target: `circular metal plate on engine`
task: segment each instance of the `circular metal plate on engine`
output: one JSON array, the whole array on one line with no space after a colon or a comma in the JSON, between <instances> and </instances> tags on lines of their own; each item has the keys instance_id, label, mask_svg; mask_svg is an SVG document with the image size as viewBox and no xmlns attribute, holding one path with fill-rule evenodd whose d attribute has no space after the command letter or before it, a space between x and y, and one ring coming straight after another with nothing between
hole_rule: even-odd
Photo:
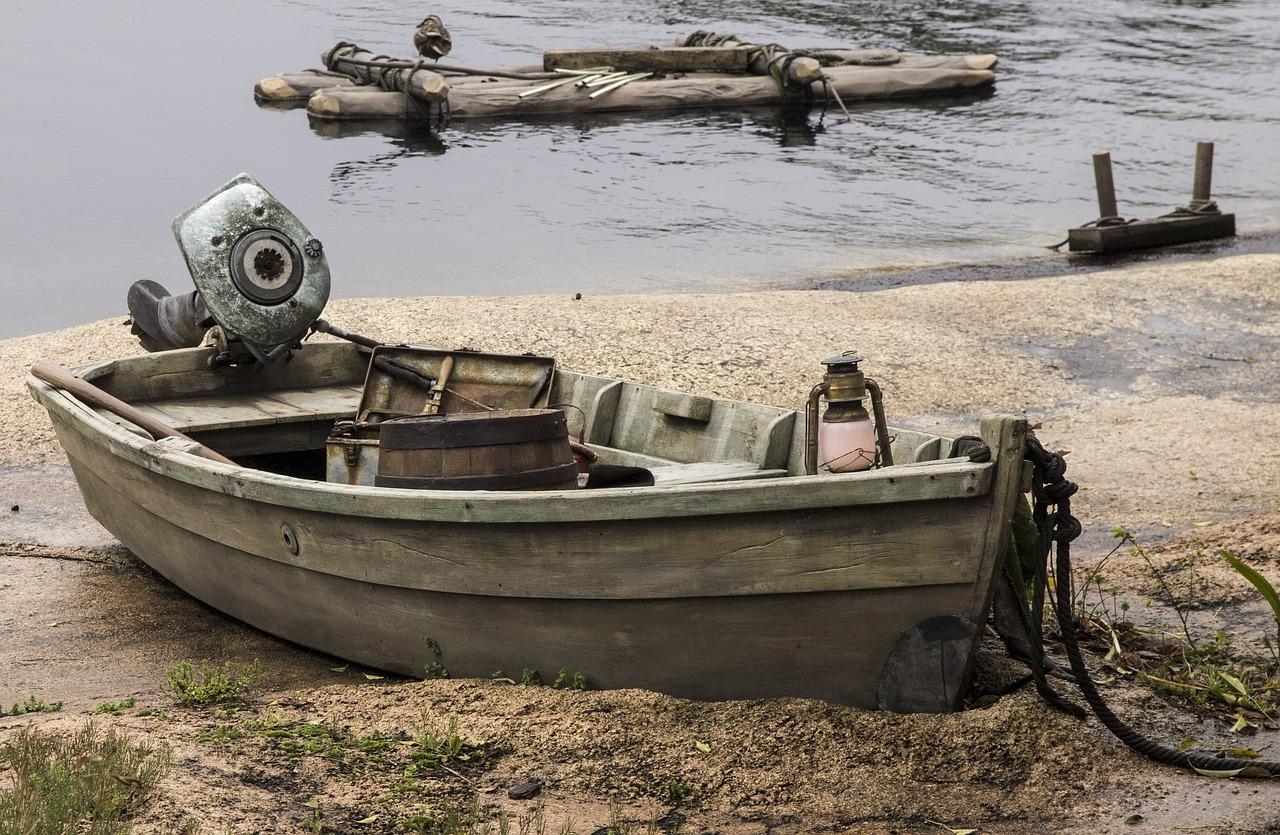
<instances>
[{"instance_id":1,"label":"circular metal plate on engine","mask_svg":"<svg viewBox=\"0 0 1280 835\"><path fill-rule=\"evenodd\" d=\"M233 281L242 294L254 302L265 305L276 305L292 297L301 285L303 277L302 257L296 245L289 237L273 229L256 229L241 236L233 246L230 256L230 268Z\"/></svg>"}]
</instances>

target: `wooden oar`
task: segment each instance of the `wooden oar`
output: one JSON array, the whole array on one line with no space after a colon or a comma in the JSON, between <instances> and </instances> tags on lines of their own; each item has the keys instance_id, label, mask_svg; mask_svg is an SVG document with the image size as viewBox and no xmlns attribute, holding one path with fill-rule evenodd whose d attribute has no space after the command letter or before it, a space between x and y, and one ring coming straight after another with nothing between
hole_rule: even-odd
<instances>
[{"instance_id":1,"label":"wooden oar","mask_svg":"<svg viewBox=\"0 0 1280 835\"><path fill-rule=\"evenodd\" d=\"M386 344L373 338L354 333L333 324L320 317L311 326L314 331L325 333L354 343L365 347L376 348Z\"/></svg>"},{"instance_id":2,"label":"wooden oar","mask_svg":"<svg viewBox=\"0 0 1280 835\"><path fill-rule=\"evenodd\" d=\"M31 367L31 374L41 380L66 391L89 404L106 410L140 427L157 439L165 437L175 437L197 445L206 459L237 466L235 462L125 402L104 391L90 382L76 376L63 367L48 361L38 361Z\"/></svg>"}]
</instances>

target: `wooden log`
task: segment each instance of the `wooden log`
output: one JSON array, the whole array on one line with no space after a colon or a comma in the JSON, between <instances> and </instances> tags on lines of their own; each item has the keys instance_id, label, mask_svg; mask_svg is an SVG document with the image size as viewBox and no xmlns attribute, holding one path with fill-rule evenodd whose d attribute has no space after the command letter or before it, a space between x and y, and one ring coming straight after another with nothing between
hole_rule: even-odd
<instances>
[{"instance_id":1,"label":"wooden log","mask_svg":"<svg viewBox=\"0 0 1280 835\"><path fill-rule=\"evenodd\" d=\"M998 56L994 54L954 55L930 55L915 53L896 52L888 50L857 50L832 48L834 49L810 49L798 50L804 54L819 53L823 56L835 56L851 62L848 66L870 66L893 67L971 69L993 69L999 62Z\"/></svg>"},{"instance_id":2,"label":"wooden log","mask_svg":"<svg viewBox=\"0 0 1280 835\"><path fill-rule=\"evenodd\" d=\"M400 69L387 78L398 79L399 88L413 97L421 101L435 104L447 100L450 86L444 77L432 71L423 69Z\"/></svg>"},{"instance_id":3,"label":"wooden log","mask_svg":"<svg viewBox=\"0 0 1280 835\"><path fill-rule=\"evenodd\" d=\"M371 84L376 83L379 72L370 64L376 59L383 57L352 44L340 43L321 53L321 59L328 70L351 77L359 84Z\"/></svg>"},{"instance_id":4,"label":"wooden log","mask_svg":"<svg viewBox=\"0 0 1280 835\"><path fill-rule=\"evenodd\" d=\"M640 49L602 49L548 50L544 52L543 69L549 72L558 69L589 69L603 67L611 67L617 70L642 71L657 70L669 72L699 71L703 70L737 72L746 71L748 64L747 49L739 47L732 48L710 47L683 47L661 48L652 47Z\"/></svg>"},{"instance_id":5,"label":"wooden log","mask_svg":"<svg viewBox=\"0 0 1280 835\"><path fill-rule=\"evenodd\" d=\"M283 73L258 81L254 88L255 100L262 102L304 102L317 90L341 86L354 86L354 80L344 75L318 70L303 70L305 71Z\"/></svg>"},{"instance_id":6,"label":"wooden log","mask_svg":"<svg viewBox=\"0 0 1280 835\"><path fill-rule=\"evenodd\" d=\"M800 89L809 84L819 81L823 76L823 67L817 59L805 57L790 57L782 64L786 78L786 83L794 89ZM754 49L749 52L750 57L748 72L761 76L773 76L773 58L787 58L790 54L780 48L772 52L761 49Z\"/></svg>"},{"instance_id":7,"label":"wooden log","mask_svg":"<svg viewBox=\"0 0 1280 835\"><path fill-rule=\"evenodd\" d=\"M799 88L818 81L822 79L824 72L822 65L817 59L806 57L796 57L785 63L785 72L789 84ZM769 59L761 55L752 61L751 71L761 75L771 75Z\"/></svg>"},{"instance_id":8,"label":"wooden log","mask_svg":"<svg viewBox=\"0 0 1280 835\"><path fill-rule=\"evenodd\" d=\"M823 71L838 75L890 71L931 69L945 69L960 70L971 69L968 58L980 59L985 56L953 56L945 59L935 56L921 56L899 53L904 58L900 62L887 65L852 65L827 68ZM500 78L467 78L449 78L451 90L455 90L462 86L481 85L492 90L505 89L519 93L534 87L541 86L542 82L531 84L527 82ZM707 71L696 74L696 80L707 82L720 79L739 80L743 77L741 73L723 73ZM667 80L688 80L687 75L680 78ZM985 63L976 59L973 63Z\"/></svg>"},{"instance_id":9,"label":"wooden log","mask_svg":"<svg viewBox=\"0 0 1280 835\"><path fill-rule=\"evenodd\" d=\"M587 92L570 85L520 99L517 91L534 87L500 83L454 87L449 98L450 118L517 116L533 114L653 110L707 107L775 105L804 95L784 92L772 78L753 76L719 76L704 79L700 76L672 79L635 81L595 99L588 98ZM838 67L825 70L835 91L846 103L863 99L901 98L976 89L995 83L995 74L987 70L929 69L894 69L882 67ZM403 95L338 89L319 92L308 103L308 113L321 119L367 119L392 118L404 112ZM826 92L821 82L809 86L813 100L821 103Z\"/></svg>"},{"instance_id":10,"label":"wooden log","mask_svg":"<svg viewBox=\"0 0 1280 835\"><path fill-rule=\"evenodd\" d=\"M1069 230L1068 249L1072 252L1105 253L1207 240L1236 235L1234 214L1210 213L1195 214L1189 212L1119 224L1082 227Z\"/></svg>"},{"instance_id":11,"label":"wooden log","mask_svg":"<svg viewBox=\"0 0 1280 835\"><path fill-rule=\"evenodd\" d=\"M304 70L284 73L259 81L254 88L255 99L261 102L306 102L313 93L319 90L344 86L355 86L355 80L343 74L317 70ZM889 64L853 64L846 68L907 69L991 69L999 62L996 55L937 56L906 53L887 53L882 50L825 50L854 57L890 54L896 56L897 62ZM523 80L514 80L516 76L539 73L541 68L534 66L507 67L449 77L447 67L431 66L432 71L438 70L445 73L451 89L461 85L484 84L497 84L526 89L528 84ZM713 77L709 71L703 74L707 78Z\"/></svg>"},{"instance_id":12,"label":"wooden log","mask_svg":"<svg viewBox=\"0 0 1280 835\"><path fill-rule=\"evenodd\" d=\"M781 59L782 72L787 86L794 90L799 90L823 77L822 65L817 59L795 55L775 44L761 45L743 43L734 36L713 47L686 46L697 35L676 38L676 49L718 49L724 51L745 50L747 61L745 70L750 73L763 76L774 76L775 61Z\"/></svg>"},{"instance_id":13,"label":"wooden log","mask_svg":"<svg viewBox=\"0 0 1280 835\"><path fill-rule=\"evenodd\" d=\"M900 53L900 62L891 66L907 68L943 68L989 70L997 66L999 59L996 54L987 54L952 56L907 55Z\"/></svg>"},{"instance_id":14,"label":"wooden log","mask_svg":"<svg viewBox=\"0 0 1280 835\"><path fill-rule=\"evenodd\" d=\"M540 74L541 70L537 67L511 67L496 69L476 69L468 67L458 67L452 64L427 63L423 60L403 60L373 53L354 44L339 42L320 53L320 59L332 72L353 78L362 85L378 85L385 75L399 69L427 69L431 72L443 73L448 72L461 74L465 76L497 76L509 78L524 78L533 74Z\"/></svg>"},{"instance_id":15,"label":"wooden log","mask_svg":"<svg viewBox=\"0 0 1280 835\"><path fill-rule=\"evenodd\" d=\"M377 87L358 86L328 88L315 92L307 102L307 111L309 115L318 119L341 120L398 119L430 117L433 113L430 107L402 93L384 91Z\"/></svg>"}]
</instances>

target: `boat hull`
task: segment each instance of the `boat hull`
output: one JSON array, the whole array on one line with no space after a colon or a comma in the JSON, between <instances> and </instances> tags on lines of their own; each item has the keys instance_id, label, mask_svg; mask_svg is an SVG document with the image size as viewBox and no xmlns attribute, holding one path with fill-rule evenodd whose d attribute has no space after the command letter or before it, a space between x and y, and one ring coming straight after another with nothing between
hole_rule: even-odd
<instances>
[{"instance_id":1,"label":"boat hull","mask_svg":"<svg viewBox=\"0 0 1280 835\"><path fill-rule=\"evenodd\" d=\"M453 676L520 678L530 668L550 682L563 669L600 688L644 688L695 699L805 697L899 711L948 711L958 706L989 604L992 578L1004 545L1019 466L942 464L897 478L908 501L886 496L862 504L832 500L831 486L842 479L852 497L874 476L816 477L813 506L795 508L784 483L543 493L537 498L317 484L210 462L170 444L140 437L49 387L33 382L32 389L48 408L90 513L144 562L195 598L269 634L361 664L409 676L424 676L435 661ZM1021 449L1023 423L1012 418L983 422L1002 458ZM530 500L547 505L542 518L528 509Z\"/></svg>"}]
</instances>

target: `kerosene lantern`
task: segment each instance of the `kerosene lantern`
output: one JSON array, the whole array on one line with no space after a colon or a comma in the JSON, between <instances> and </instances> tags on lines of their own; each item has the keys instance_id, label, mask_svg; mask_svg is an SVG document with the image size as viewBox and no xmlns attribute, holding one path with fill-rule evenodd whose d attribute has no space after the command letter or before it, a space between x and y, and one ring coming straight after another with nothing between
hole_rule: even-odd
<instances>
[{"instance_id":1,"label":"kerosene lantern","mask_svg":"<svg viewBox=\"0 0 1280 835\"><path fill-rule=\"evenodd\" d=\"M892 455L884 415L881 390L875 381L866 377L858 367L863 358L847 353L822 360L826 370L822 381L811 390L806 407L807 435L806 458L806 473L816 475L820 464L833 473L864 471L876 465L892 466ZM874 425L862 401L869 394L875 417ZM827 406L819 421L819 404L825 398Z\"/></svg>"}]
</instances>

